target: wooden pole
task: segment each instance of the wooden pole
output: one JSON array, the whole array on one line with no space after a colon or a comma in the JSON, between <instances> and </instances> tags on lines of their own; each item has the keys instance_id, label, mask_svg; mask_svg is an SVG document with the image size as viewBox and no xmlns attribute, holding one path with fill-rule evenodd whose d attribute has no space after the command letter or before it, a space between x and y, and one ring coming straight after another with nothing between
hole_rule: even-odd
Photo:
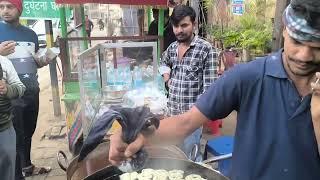
<instances>
[{"instance_id":1,"label":"wooden pole","mask_svg":"<svg viewBox=\"0 0 320 180\"><path fill-rule=\"evenodd\" d=\"M282 16L284 11L286 7L290 2L290 0L280 0L276 1L276 9L273 32L272 47L272 51L276 51L281 48L283 47L283 38L282 34L284 26L282 20Z\"/></svg>"},{"instance_id":2,"label":"wooden pole","mask_svg":"<svg viewBox=\"0 0 320 180\"><path fill-rule=\"evenodd\" d=\"M56 65L56 60L55 60L49 64L50 76L51 82L52 96L53 104L54 114L56 117L61 115L60 97L59 94L59 86L57 74ZM49 48L53 47L53 38L52 21L50 20L45 20L45 25L47 48Z\"/></svg>"},{"instance_id":3,"label":"wooden pole","mask_svg":"<svg viewBox=\"0 0 320 180\"><path fill-rule=\"evenodd\" d=\"M199 2L199 0L194 0L190 1L190 6L195 10L196 14L196 20L198 24L196 27L195 32L197 35L199 30L199 29L198 27L200 23L199 20L200 16L199 18L200 13Z\"/></svg>"}]
</instances>

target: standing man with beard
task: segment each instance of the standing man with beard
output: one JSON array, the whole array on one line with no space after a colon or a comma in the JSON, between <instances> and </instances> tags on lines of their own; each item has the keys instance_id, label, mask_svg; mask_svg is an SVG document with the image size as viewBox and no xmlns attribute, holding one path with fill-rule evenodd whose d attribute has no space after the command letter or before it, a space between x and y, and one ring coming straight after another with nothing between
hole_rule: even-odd
<instances>
[{"instance_id":1,"label":"standing man with beard","mask_svg":"<svg viewBox=\"0 0 320 180\"><path fill-rule=\"evenodd\" d=\"M171 44L163 54L160 64L159 70L163 77L167 87L169 88L169 99L168 103L169 113L170 116L185 113L192 107L201 94L203 94L214 81L217 77L217 54L215 49L210 44L210 43L198 37L194 32L196 24L195 20L196 18L196 14L193 8L185 5L179 5L174 8L170 21L173 27L173 31L177 40ZM202 128L199 128L191 135L185 139L183 144L179 147L186 153L189 158L191 158L191 153L196 143L200 148L200 141L202 133ZM198 152L196 160L201 162L202 158Z\"/></svg>"},{"instance_id":2,"label":"standing man with beard","mask_svg":"<svg viewBox=\"0 0 320 180\"><path fill-rule=\"evenodd\" d=\"M24 95L20 98L14 101L13 102L13 112L14 116L13 121L17 136L17 150L16 173L16 179L24 179L21 172L22 167L25 176L29 176L41 173L45 173L49 171L49 169L35 167L31 162L31 157L30 159L32 137L35 131L37 122L39 106L39 87L37 71L37 65L33 57L34 54L38 51L39 47L37 35L30 29L20 24L19 21L22 11L22 0L0 0L0 14L3 22L0 22L0 43L11 45L14 41L13 51L12 48L5 48L0 54L8 57L14 66L21 81L25 85L26 89Z\"/></svg>"}]
</instances>

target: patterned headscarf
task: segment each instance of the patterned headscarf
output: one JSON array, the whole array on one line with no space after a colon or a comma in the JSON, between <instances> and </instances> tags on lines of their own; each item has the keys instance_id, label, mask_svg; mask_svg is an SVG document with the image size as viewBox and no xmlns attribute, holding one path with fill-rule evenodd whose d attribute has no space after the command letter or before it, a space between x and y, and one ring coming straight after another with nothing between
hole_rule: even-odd
<instances>
[{"instance_id":1,"label":"patterned headscarf","mask_svg":"<svg viewBox=\"0 0 320 180\"><path fill-rule=\"evenodd\" d=\"M316 12L320 12L320 1L318 0L291 0L290 4L294 7L297 6L303 5L304 7L310 11Z\"/></svg>"},{"instance_id":2,"label":"patterned headscarf","mask_svg":"<svg viewBox=\"0 0 320 180\"><path fill-rule=\"evenodd\" d=\"M306 17L299 13L295 11L291 4L289 4L284 12L283 17L283 21L286 27L286 29L289 35L293 38L297 40L303 41L320 42L320 29L314 27L310 25L310 22L308 22ZM320 9L319 5L318 8ZM319 10L316 11L319 12Z\"/></svg>"}]
</instances>

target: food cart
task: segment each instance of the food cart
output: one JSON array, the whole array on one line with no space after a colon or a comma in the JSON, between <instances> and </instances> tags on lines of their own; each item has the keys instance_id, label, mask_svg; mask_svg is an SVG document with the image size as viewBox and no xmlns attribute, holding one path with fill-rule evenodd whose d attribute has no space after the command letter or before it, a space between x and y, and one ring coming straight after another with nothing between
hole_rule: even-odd
<instances>
[{"instance_id":1,"label":"food cart","mask_svg":"<svg viewBox=\"0 0 320 180\"><path fill-rule=\"evenodd\" d=\"M59 166L66 171L68 180L83 180L117 179L124 174L116 167L111 165L108 159L109 141L102 141L89 155L82 159L77 155L80 147L76 144L86 137L91 125L95 120L96 115L100 113L101 107L118 104L131 107L138 106L149 106L151 111L164 114L166 105L162 77L157 74L159 54L161 45L160 41L163 34L163 11L160 11L159 36L131 36L109 37L68 37L64 36L60 40L61 57L63 68L63 77L64 95L63 99L65 103L69 145L70 150L75 156L70 163L67 163L67 167L62 166L58 157ZM149 157L144 165L145 168L164 171L167 173L173 173L180 172L179 177L203 178L210 180L226 180L228 179L216 171L188 160L183 152L176 147L156 146L144 148L149 155ZM121 3L133 5L147 5L166 6L167 0L142 1L134 0L123 1L107 0L82 0L78 1L74 0L56 0L57 3L70 3L68 4L89 2L100 3ZM100 43L88 49L86 43L87 40L103 40L108 42ZM64 17L63 7L61 8L62 20ZM115 122L111 129L116 128L117 124ZM215 161L215 159L207 162Z\"/></svg>"},{"instance_id":2,"label":"food cart","mask_svg":"<svg viewBox=\"0 0 320 180\"><path fill-rule=\"evenodd\" d=\"M139 62L143 56L148 57L145 61L151 62L152 67L152 81L157 83L157 63L161 48L163 34L164 20L163 10L160 9L159 22L159 36L131 36L93 37L87 38L84 27L83 26L82 31L75 31L67 37L66 29L65 10L64 5L69 5L89 3L111 4L134 5L142 7L147 7L149 15L151 6L159 8L166 7L168 0L128 0L130 1L118 0L56 0L56 4L60 4L60 17L62 32L62 37L59 41L63 74L63 95L62 100L65 105L65 114L68 136L69 149L74 155L78 153L82 140L86 135L92 121L97 107L101 103L111 99L110 94L116 95L113 88L120 88L120 92L122 87L118 85L113 86L107 85L108 80L119 73L122 74L129 74L118 71L118 63L115 61L122 58L123 62L129 59L138 65L137 71L139 71ZM96 41L107 41L113 43L102 43L88 49L87 40ZM140 54L140 57L134 57L135 52L140 52L141 49L152 54ZM105 58L109 52L113 65ZM83 7L81 9L82 21L84 25L84 12ZM107 72L107 67L113 67L113 73ZM136 67L130 66L134 69L130 69L132 74ZM150 23L151 14L148 19ZM134 42L131 45L129 41ZM93 110L87 110L91 107ZM130 54L125 56L122 54ZM89 66L92 69L88 70ZM146 66L145 68L151 69Z\"/></svg>"}]
</instances>

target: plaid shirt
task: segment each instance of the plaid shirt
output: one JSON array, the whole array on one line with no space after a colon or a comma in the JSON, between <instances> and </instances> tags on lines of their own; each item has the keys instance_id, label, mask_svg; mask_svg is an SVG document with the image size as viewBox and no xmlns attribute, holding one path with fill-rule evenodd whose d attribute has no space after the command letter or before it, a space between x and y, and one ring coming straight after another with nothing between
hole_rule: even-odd
<instances>
[{"instance_id":1,"label":"plaid shirt","mask_svg":"<svg viewBox=\"0 0 320 180\"><path fill-rule=\"evenodd\" d=\"M217 72L218 66L217 53L215 49L206 41L202 39L197 36L195 36L191 43L189 48L184 55L182 60L178 60L178 43L177 41L171 44L168 48L163 54L160 62L160 66L159 70L161 74L169 73L170 75L171 82L169 85L169 97L168 106L170 115L175 115L183 113L189 110L196 101L201 94L210 86L212 82L218 78Z\"/></svg>"}]
</instances>

